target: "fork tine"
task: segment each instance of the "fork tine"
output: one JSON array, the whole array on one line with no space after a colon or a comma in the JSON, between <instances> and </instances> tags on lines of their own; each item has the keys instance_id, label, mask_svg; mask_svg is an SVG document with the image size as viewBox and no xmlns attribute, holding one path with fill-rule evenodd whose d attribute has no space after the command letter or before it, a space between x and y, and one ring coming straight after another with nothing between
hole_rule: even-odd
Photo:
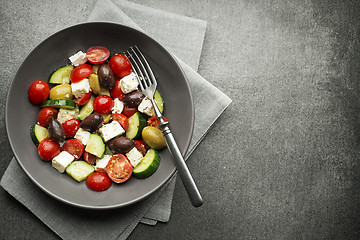
<instances>
[{"instance_id":1,"label":"fork tine","mask_svg":"<svg viewBox=\"0 0 360 240\"><path fill-rule=\"evenodd\" d=\"M149 88L152 84L156 89L157 84L156 80L151 68L146 59L142 53L137 46L133 46L135 47L130 47L131 51L132 51L133 55L136 59L136 60L139 64L140 69L146 76L145 80Z\"/></svg>"},{"instance_id":2,"label":"fork tine","mask_svg":"<svg viewBox=\"0 0 360 240\"><path fill-rule=\"evenodd\" d=\"M127 51L126 54L132 65L133 69L133 71L137 76L141 90L144 91L144 89L148 87L146 82L145 79L146 78L141 70L141 69L138 63L131 52Z\"/></svg>"},{"instance_id":3,"label":"fork tine","mask_svg":"<svg viewBox=\"0 0 360 240\"><path fill-rule=\"evenodd\" d=\"M130 49L132 52L132 54L131 55L137 69L140 73L142 77L143 83L145 84L145 88L151 86L151 81L148 74L146 69L142 61L134 50L133 47L130 47Z\"/></svg>"},{"instance_id":4,"label":"fork tine","mask_svg":"<svg viewBox=\"0 0 360 240\"><path fill-rule=\"evenodd\" d=\"M132 47L131 48L137 57L141 62L141 63L145 63L141 65L145 68L145 72L151 84L155 85L155 88L157 84L156 79L148 62L138 47L135 45L136 46ZM137 52L138 54L135 53ZM139 57L138 55L139 53ZM148 74L149 72L149 76Z\"/></svg>"},{"instance_id":5,"label":"fork tine","mask_svg":"<svg viewBox=\"0 0 360 240\"><path fill-rule=\"evenodd\" d=\"M134 72L138 79L141 90L144 91L145 88L147 87L145 82L143 81L144 77L144 76L140 70L139 69L139 67L137 63L130 52L128 51L126 51L126 54L125 54L130 61L133 68L133 72ZM139 70L139 73L138 72Z\"/></svg>"}]
</instances>

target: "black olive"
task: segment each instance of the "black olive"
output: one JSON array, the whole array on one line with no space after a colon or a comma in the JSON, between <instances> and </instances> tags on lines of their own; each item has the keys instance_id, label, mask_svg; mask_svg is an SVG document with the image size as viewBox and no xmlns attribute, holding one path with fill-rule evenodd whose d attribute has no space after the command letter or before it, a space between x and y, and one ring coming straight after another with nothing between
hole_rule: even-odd
<instances>
[{"instance_id":1,"label":"black olive","mask_svg":"<svg viewBox=\"0 0 360 240\"><path fill-rule=\"evenodd\" d=\"M100 86L106 89L111 89L114 87L116 78L111 68L105 63L104 63L102 64L101 64L97 72L100 84Z\"/></svg>"},{"instance_id":2,"label":"black olive","mask_svg":"<svg viewBox=\"0 0 360 240\"><path fill-rule=\"evenodd\" d=\"M132 140L132 139L125 137L118 137L111 140L108 145L110 149L111 150L116 154L120 153L123 154L127 153L128 152L134 147L135 147L135 141Z\"/></svg>"},{"instance_id":3,"label":"black olive","mask_svg":"<svg viewBox=\"0 0 360 240\"><path fill-rule=\"evenodd\" d=\"M65 132L63 127L57 119L53 117L49 122L48 129L50 136L53 140L57 142L61 142L65 140L66 138Z\"/></svg>"},{"instance_id":4,"label":"black olive","mask_svg":"<svg viewBox=\"0 0 360 240\"><path fill-rule=\"evenodd\" d=\"M137 90L135 91L134 91L125 95L125 98L123 99L123 103L128 106L131 107L136 107L140 104L144 97L144 95L141 90Z\"/></svg>"},{"instance_id":5,"label":"black olive","mask_svg":"<svg viewBox=\"0 0 360 240\"><path fill-rule=\"evenodd\" d=\"M94 113L88 116L80 123L80 127L85 130L90 131L95 131L100 128L104 120L103 116L97 113Z\"/></svg>"}]
</instances>

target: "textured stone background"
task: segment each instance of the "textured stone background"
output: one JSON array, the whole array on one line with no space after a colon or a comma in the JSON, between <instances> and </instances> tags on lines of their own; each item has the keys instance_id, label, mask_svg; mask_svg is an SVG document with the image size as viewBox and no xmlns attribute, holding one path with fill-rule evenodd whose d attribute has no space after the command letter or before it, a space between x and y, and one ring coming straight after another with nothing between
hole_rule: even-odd
<instances>
[{"instance_id":1,"label":"textured stone background","mask_svg":"<svg viewBox=\"0 0 360 240\"><path fill-rule=\"evenodd\" d=\"M154 227L139 225L129 239L360 239L360 162L359 82L360 78L360 1L294 1L277 0L271 1L224 1L185 1L148 0L142 4L176 13L206 20L208 24L199 73L234 100L193 154L198 161L187 162L205 199L205 204L196 210L192 207L179 180L176 185L170 222L166 224L159 223ZM18 67L29 52L45 38L66 26L85 21L96 1L17 1L2 1L0 9L1 89L0 164L0 177L4 172L12 155L7 139L4 123L4 111L7 89ZM0 188L0 214L1 218L0 239L57 239L58 237L25 208Z\"/></svg>"}]
</instances>

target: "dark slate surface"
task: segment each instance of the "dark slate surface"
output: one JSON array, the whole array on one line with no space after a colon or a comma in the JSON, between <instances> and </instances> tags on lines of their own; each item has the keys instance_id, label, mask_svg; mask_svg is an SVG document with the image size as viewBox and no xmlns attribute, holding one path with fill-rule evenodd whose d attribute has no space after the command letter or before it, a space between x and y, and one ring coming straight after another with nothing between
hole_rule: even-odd
<instances>
[{"instance_id":1,"label":"dark slate surface","mask_svg":"<svg viewBox=\"0 0 360 240\"><path fill-rule=\"evenodd\" d=\"M204 197L205 203L201 208L193 209L179 180L176 185L170 222L165 224L159 223L154 227L139 225L129 239L360 239L360 233L360 190L360 125L359 121L360 41L360 1L205 1L165 1L149 0L146 5L209 21L199 70L200 74L234 100L193 154L194 158L188 164ZM71 24L84 21L94 5L94 1L31 1L3 1L0 8L1 54L1 106L4 110L7 89L17 68L28 52L47 36ZM58 239L55 234L25 208L0 188L0 239ZM12 155L7 139L4 123L4 111L1 110L1 148L0 177L4 172Z\"/></svg>"}]
</instances>

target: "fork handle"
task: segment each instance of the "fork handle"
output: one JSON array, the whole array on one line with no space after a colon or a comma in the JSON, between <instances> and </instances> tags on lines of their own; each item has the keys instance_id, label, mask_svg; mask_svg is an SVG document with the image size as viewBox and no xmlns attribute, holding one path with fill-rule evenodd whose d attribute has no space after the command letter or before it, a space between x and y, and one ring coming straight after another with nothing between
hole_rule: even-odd
<instances>
[{"instance_id":1,"label":"fork handle","mask_svg":"<svg viewBox=\"0 0 360 240\"><path fill-rule=\"evenodd\" d=\"M202 205L203 204L203 200L197 187L194 181L188 168L182 155L170 130L168 126L167 127L168 122L164 122L166 123L160 124L159 128L162 129L168 148L173 158L174 162L184 186L187 193L193 206L198 207Z\"/></svg>"}]
</instances>

